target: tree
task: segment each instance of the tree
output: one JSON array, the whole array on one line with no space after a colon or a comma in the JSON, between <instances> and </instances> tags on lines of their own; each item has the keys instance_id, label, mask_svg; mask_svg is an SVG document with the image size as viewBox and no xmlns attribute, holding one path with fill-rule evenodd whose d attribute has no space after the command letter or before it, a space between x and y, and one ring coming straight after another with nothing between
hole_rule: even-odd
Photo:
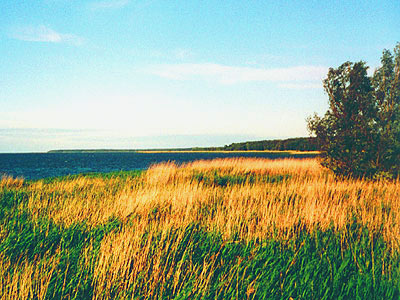
<instances>
[{"instance_id":1,"label":"tree","mask_svg":"<svg viewBox=\"0 0 400 300\"><path fill-rule=\"evenodd\" d=\"M377 147L376 165L380 167L380 171L397 176L400 170L400 120L400 43L394 48L394 57L389 50L384 50L381 59L381 66L374 73L372 80L372 84L374 91L374 97L378 107L377 118L377 126L379 131Z\"/></svg>"},{"instance_id":2,"label":"tree","mask_svg":"<svg viewBox=\"0 0 400 300\"><path fill-rule=\"evenodd\" d=\"M338 175L349 175L357 177L365 176L369 177L378 174L397 175L399 171L398 160L400 156L400 88L399 84L400 56L400 43L395 48L395 57L388 50L384 50L381 61L382 65L374 73L372 78L367 75L368 66L362 61L356 63L346 62L336 69L330 68L327 77L323 83L324 87L329 99L329 109L322 118L317 115L308 118L308 130L315 135L320 148L325 154L323 161L323 165L331 169Z\"/></svg>"}]
</instances>

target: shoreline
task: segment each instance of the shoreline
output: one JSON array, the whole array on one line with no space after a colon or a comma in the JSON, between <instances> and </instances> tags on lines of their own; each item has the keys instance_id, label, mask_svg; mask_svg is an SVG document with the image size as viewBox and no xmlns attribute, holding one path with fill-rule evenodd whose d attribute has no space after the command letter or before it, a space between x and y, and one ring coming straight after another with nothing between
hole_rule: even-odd
<instances>
[{"instance_id":1,"label":"shoreline","mask_svg":"<svg viewBox=\"0 0 400 300\"><path fill-rule=\"evenodd\" d=\"M317 155L318 155L322 153L319 151L309 151L287 150L281 150L283 151L277 150L231 150L233 151L227 150L137 150L136 153L261 153L282 154L292 154Z\"/></svg>"},{"instance_id":2,"label":"shoreline","mask_svg":"<svg viewBox=\"0 0 400 300\"><path fill-rule=\"evenodd\" d=\"M186 150L182 150L154 149L145 150L147 149L141 150L101 150L90 149L86 150L51 150L47 152L42 153L268 153L275 154L310 155L320 155L322 151L310 151L288 150Z\"/></svg>"}]
</instances>

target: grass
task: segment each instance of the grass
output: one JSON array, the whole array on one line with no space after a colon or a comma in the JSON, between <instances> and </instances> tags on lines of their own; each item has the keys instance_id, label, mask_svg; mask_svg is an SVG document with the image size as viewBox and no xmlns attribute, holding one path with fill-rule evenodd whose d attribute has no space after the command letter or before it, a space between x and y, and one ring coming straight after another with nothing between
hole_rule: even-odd
<instances>
[{"instance_id":1,"label":"grass","mask_svg":"<svg viewBox=\"0 0 400 300\"><path fill-rule=\"evenodd\" d=\"M280 154L297 155L295 154L302 155L310 155L314 156L319 155L322 153L319 151L311 151L289 150L198 150L192 149L194 150L135 150L135 152L140 153L263 153Z\"/></svg>"},{"instance_id":2,"label":"grass","mask_svg":"<svg viewBox=\"0 0 400 300\"><path fill-rule=\"evenodd\" d=\"M0 182L0 299L398 299L400 283L400 259L399 255L400 225L400 181L339 179L321 167L316 159L291 159L273 160L249 158L190 162L179 166L171 162L153 166L144 172L123 172L108 174L90 174L34 181L5 177Z\"/></svg>"}]
</instances>

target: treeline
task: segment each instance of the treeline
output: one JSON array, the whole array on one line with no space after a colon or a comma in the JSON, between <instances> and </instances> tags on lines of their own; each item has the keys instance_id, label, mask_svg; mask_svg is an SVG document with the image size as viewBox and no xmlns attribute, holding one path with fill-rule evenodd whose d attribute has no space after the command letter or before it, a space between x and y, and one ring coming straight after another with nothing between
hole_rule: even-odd
<instances>
[{"instance_id":1,"label":"treeline","mask_svg":"<svg viewBox=\"0 0 400 300\"><path fill-rule=\"evenodd\" d=\"M281 139L273 140L249 141L246 142L234 143L221 147L199 148L193 148L193 150L221 151L247 151L251 150L262 151L266 150L281 151L287 151L291 150L300 151L317 151L319 150L316 143L315 138L311 137L302 137L298 138Z\"/></svg>"},{"instance_id":2,"label":"treeline","mask_svg":"<svg viewBox=\"0 0 400 300\"><path fill-rule=\"evenodd\" d=\"M219 147L203 147L181 148L148 149L88 149L66 150L51 150L47 153L87 153L110 152L126 152L149 151L252 151L262 151L266 150L277 151L318 151L318 149L315 137L301 137L299 138L280 139L272 140L250 141L238 143L234 143Z\"/></svg>"}]
</instances>

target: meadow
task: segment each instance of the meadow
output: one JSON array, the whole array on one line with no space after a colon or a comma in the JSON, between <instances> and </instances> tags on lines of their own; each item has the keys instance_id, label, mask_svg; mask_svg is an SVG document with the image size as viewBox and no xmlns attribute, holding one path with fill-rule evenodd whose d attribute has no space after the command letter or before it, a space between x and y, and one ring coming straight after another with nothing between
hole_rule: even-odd
<instances>
[{"instance_id":1,"label":"meadow","mask_svg":"<svg viewBox=\"0 0 400 300\"><path fill-rule=\"evenodd\" d=\"M123 172L104 174L80 175L31 181L4 176L0 183L0 299L398 299L400 295L400 180L377 180L338 178L320 166L317 158L285 159L230 158L226 159L202 160L183 164L165 163L154 165L145 171Z\"/></svg>"}]
</instances>

